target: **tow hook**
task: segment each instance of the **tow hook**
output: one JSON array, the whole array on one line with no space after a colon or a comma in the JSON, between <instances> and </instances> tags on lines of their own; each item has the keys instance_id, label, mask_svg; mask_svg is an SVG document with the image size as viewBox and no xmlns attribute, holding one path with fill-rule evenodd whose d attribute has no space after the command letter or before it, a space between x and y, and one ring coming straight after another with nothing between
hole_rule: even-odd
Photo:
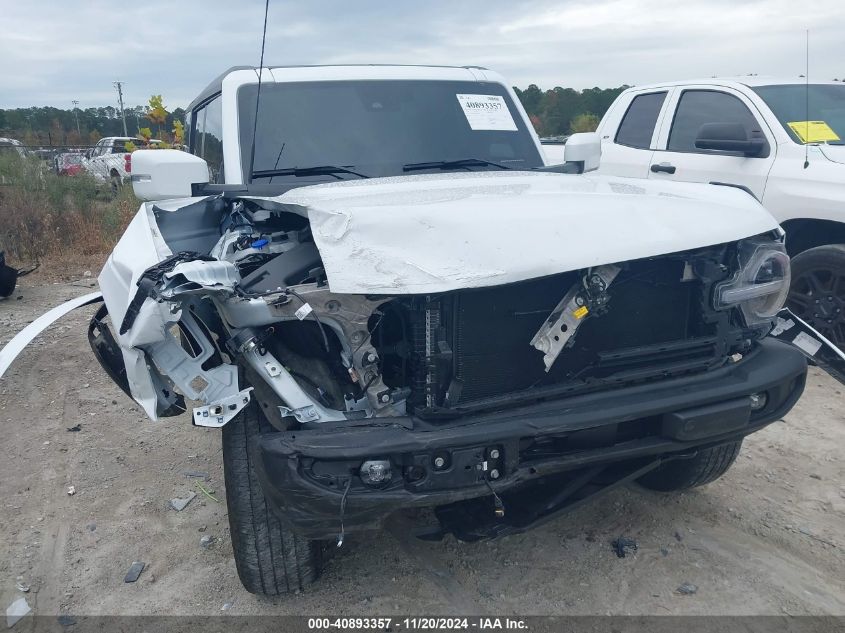
<instances>
[{"instance_id":1,"label":"tow hook","mask_svg":"<svg viewBox=\"0 0 845 633\"><path fill-rule=\"evenodd\" d=\"M494 501L494 514L497 518L501 518L505 516L505 507L503 501L492 486L491 482L499 479L501 475L499 468L501 468L501 451L497 448L490 448L487 452L487 458L482 461L477 467L487 475L482 475L484 482L490 491Z\"/></svg>"}]
</instances>

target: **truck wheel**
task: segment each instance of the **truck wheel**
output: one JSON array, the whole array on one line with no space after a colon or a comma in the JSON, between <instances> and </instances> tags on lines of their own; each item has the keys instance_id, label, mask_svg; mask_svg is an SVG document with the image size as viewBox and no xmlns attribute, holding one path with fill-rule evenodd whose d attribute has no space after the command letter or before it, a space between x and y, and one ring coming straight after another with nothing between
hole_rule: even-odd
<instances>
[{"instance_id":1,"label":"truck wheel","mask_svg":"<svg viewBox=\"0 0 845 633\"><path fill-rule=\"evenodd\" d=\"M112 193L116 195L119 191L122 185L121 179L118 173L113 171L110 175L110 185Z\"/></svg>"},{"instance_id":2,"label":"truck wheel","mask_svg":"<svg viewBox=\"0 0 845 633\"><path fill-rule=\"evenodd\" d=\"M806 250L792 258L792 281L787 305L795 314L808 323L841 349L845 349L845 245L826 245Z\"/></svg>"},{"instance_id":3,"label":"truck wheel","mask_svg":"<svg viewBox=\"0 0 845 633\"><path fill-rule=\"evenodd\" d=\"M231 538L238 575L245 588L253 594L280 595L303 589L317 578L321 569L321 543L302 538L283 526L267 505L256 475L250 440L259 434L274 431L254 399L241 413L222 428L224 471Z\"/></svg>"},{"instance_id":4,"label":"truck wheel","mask_svg":"<svg viewBox=\"0 0 845 633\"><path fill-rule=\"evenodd\" d=\"M667 492L685 490L710 483L723 475L734 462L742 446L742 440L732 442L700 450L695 456L689 459L680 459L669 462L650 472L638 480L639 484L648 489Z\"/></svg>"}]
</instances>

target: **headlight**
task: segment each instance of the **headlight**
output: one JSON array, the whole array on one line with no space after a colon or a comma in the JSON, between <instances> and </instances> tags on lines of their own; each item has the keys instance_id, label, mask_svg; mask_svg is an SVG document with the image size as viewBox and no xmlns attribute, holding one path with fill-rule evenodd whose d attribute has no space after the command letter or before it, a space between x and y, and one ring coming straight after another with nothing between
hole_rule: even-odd
<instances>
[{"instance_id":1,"label":"headlight","mask_svg":"<svg viewBox=\"0 0 845 633\"><path fill-rule=\"evenodd\" d=\"M738 254L740 270L729 280L716 285L714 301L716 310L739 306L745 318L746 324L750 326L770 321L784 305L788 294L790 282L790 261L783 243L757 240L745 240L739 243Z\"/></svg>"}]
</instances>

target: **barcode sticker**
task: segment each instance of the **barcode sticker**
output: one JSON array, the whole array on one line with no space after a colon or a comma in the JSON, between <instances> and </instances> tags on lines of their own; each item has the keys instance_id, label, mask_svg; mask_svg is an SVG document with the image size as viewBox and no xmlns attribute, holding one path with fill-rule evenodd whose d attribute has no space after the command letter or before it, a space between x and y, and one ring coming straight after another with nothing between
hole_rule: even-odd
<instances>
[{"instance_id":1,"label":"barcode sticker","mask_svg":"<svg viewBox=\"0 0 845 633\"><path fill-rule=\"evenodd\" d=\"M801 349L809 355L814 356L822 346L822 343L813 337L803 332L802 332L797 335L793 341L793 344Z\"/></svg>"},{"instance_id":2,"label":"barcode sticker","mask_svg":"<svg viewBox=\"0 0 845 633\"><path fill-rule=\"evenodd\" d=\"M517 131L516 124L503 97L496 95L457 94L457 98L472 130L484 130Z\"/></svg>"},{"instance_id":3,"label":"barcode sticker","mask_svg":"<svg viewBox=\"0 0 845 633\"><path fill-rule=\"evenodd\" d=\"M295 315L300 321L305 319L313 310L309 303L306 303L294 312Z\"/></svg>"}]
</instances>

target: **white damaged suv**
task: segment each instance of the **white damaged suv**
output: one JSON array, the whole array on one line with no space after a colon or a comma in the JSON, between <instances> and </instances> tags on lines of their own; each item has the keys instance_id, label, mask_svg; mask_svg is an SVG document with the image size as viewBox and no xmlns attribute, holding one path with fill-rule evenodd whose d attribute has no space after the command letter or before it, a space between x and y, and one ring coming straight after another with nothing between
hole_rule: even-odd
<instances>
[{"instance_id":1,"label":"white damaged suv","mask_svg":"<svg viewBox=\"0 0 845 633\"><path fill-rule=\"evenodd\" d=\"M822 357L830 348L796 318L778 317L789 286L790 266L779 225L752 196L731 187L652 182L585 173L598 165L598 142L589 138L567 145L564 165L544 167L541 146L511 88L495 73L479 68L336 66L263 69L241 68L223 73L189 108L190 154L173 150L137 151L133 156L132 184L145 201L98 277L104 302L89 326L91 346L106 372L156 420L185 413L195 426L221 427L226 491L235 561L248 591L275 595L301 589L318 576L326 543L377 530L391 513L413 507L432 507L435 521L420 535L434 539L448 533L468 542L520 532L629 481L660 490L680 490L708 483L728 471L747 435L783 417L802 394L807 370L803 351L770 336L771 328ZM80 304L101 299L98 293L58 309L11 342L0 356L0 371L43 324Z\"/></svg>"}]
</instances>

